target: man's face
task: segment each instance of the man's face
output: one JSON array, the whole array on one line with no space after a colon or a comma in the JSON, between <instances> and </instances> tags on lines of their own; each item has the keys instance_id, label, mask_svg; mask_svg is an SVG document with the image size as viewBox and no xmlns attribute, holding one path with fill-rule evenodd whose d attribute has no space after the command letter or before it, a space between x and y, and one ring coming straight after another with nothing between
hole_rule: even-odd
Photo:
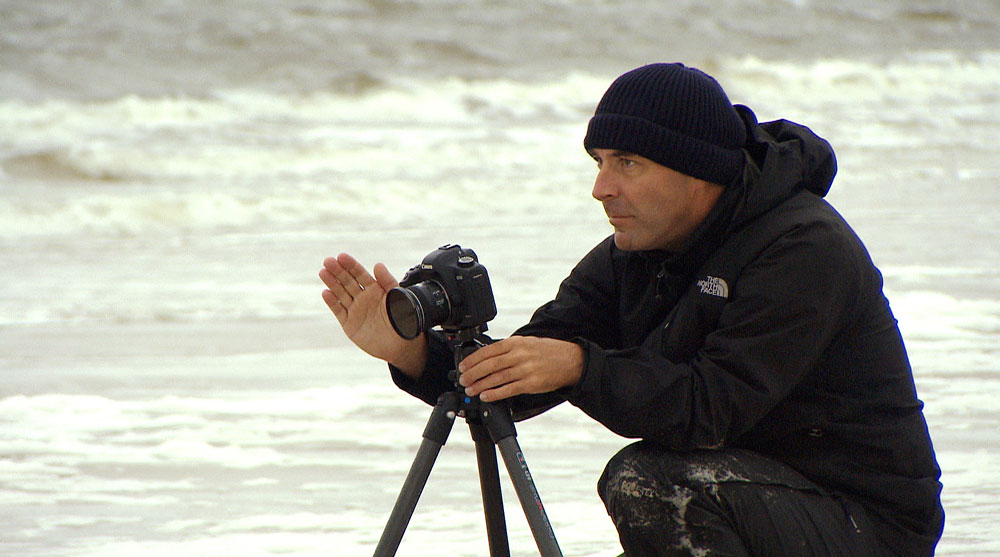
<instances>
[{"instance_id":1,"label":"man's face","mask_svg":"<svg viewBox=\"0 0 1000 557\"><path fill-rule=\"evenodd\" d=\"M599 170L592 194L595 199L601 201L613 227L616 246L623 250L659 250L676 251L706 217L723 191L723 186L694 178L637 155L610 149L593 149L590 153L598 163Z\"/></svg>"}]
</instances>

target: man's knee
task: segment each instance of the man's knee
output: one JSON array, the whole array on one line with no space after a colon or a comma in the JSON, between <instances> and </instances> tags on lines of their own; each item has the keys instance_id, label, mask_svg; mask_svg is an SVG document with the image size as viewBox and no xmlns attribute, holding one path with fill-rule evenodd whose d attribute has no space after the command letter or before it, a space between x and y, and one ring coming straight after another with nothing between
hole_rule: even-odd
<instances>
[{"instance_id":1,"label":"man's knee","mask_svg":"<svg viewBox=\"0 0 1000 557\"><path fill-rule=\"evenodd\" d=\"M648 469L647 460L642 456L641 442L627 446L613 456L606 466L602 475L598 481L598 491L606 506L621 496L633 498L641 497L651 492L652 484L651 479L652 475Z\"/></svg>"},{"instance_id":2,"label":"man's knee","mask_svg":"<svg viewBox=\"0 0 1000 557\"><path fill-rule=\"evenodd\" d=\"M694 494L689 483L683 480L688 468L683 457L650 443L642 441L625 447L609 461L598 483L598 492L615 522L626 521L632 524L662 523L665 519L676 521L682 517L687 504Z\"/></svg>"},{"instance_id":3,"label":"man's knee","mask_svg":"<svg viewBox=\"0 0 1000 557\"><path fill-rule=\"evenodd\" d=\"M716 506L714 492L714 475L701 456L690 453L676 453L647 442L639 442L625 448L612 458L599 481L598 488L609 514L613 520L627 554L655 555L692 554L701 551L705 534L712 531L717 544L734 537ZM739 555L738 539L734 543Z\"/></svg>"},{"instance_id":4,"label":"man's knee","mask_svg":"<svg viewBox=\"0 0 1000 557\"><path fill-rule=\"evenodd\" d=\"M614 495L623 488L629 495L640 496L648 493L648 489L639 489L639 486L669 490L673 487L697 489L728 481L749 481L743 472L741 459L731 451L708 451L676 452L646 441L641 441L632 444L619 451L608 463L597 486L602 497Z\"/></svg>"}]
</instances>

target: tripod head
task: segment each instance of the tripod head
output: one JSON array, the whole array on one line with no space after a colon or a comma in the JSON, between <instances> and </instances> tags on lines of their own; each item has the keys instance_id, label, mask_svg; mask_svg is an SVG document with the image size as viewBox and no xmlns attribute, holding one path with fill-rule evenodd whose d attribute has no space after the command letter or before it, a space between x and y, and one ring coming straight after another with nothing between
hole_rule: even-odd
<instances>
[{"instance_id":1,"label":"tripod head","mask_svg":"<svg viewBox=\"0 0 1000 557\"><path fill-rule=\"evenodd\" d=\"M458 367L461 361L480 348L494 342L491 338L484 334L486 327L485 325L451 330L444 329L444 331L449 347L453 354L454 358L455 368L449 372L449 379L455 383L456 388L462 389L458 383L459 376Z\"/></svg>"},{"instance_id":2,"label":"tripod head","mask_svg":"<svg viewBox=\"0 0 1000 557\"><path fill-rule=\"evenodd\" d=\"M444 395L457 395L458 408L456 414L465 418L471 424L480 424L485 426L494 444L505 438L515 436L516 431L510 409L506 401L486 403L481 401L478 396L468 396L459 382L460 373L458 369L460 362L466 357L482 347L492 343L492 339L483 333L484 327L469 327L451 331L445 330L447 340L454 357L455 366L449 373L449 379L454 383L455 391Z\"/></svg>"}]
</instances>

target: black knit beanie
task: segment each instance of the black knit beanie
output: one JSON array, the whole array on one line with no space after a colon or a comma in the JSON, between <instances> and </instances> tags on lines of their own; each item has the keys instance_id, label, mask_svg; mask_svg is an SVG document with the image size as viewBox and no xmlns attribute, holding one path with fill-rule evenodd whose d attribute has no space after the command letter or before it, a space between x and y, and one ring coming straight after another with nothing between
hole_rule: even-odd
<instances>
[{"instance_id":1,"label":"black knit beanie","mask_svg":"<svg viewBox=\"0 0 1000 557\"><path fill-rule=\"evenodd\" d=\"M741 172L744 160L742 149L746 136L744 124L721 87L714 79L699 70L676 63L647 65L625 73L613 82L598 105L594 117L590 120L584 144L588 151L595 148L615 149L640 155L684 174L726 186Z\"/></svg>"}]
</instances>

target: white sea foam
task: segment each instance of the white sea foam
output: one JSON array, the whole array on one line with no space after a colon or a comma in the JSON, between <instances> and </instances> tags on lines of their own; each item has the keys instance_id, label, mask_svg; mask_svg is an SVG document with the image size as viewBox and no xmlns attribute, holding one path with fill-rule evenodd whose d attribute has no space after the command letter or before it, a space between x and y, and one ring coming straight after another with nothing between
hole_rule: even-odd
<instances>
[{"instance_id":1,"label":"white sea foam","mask_svg":"<svg viewBox=\"0 0 1000 557\"><path fill-rule=\"evenodd\" d=\"M404 212L415 202L431 219L448 215L469 196L496 189L501 182L517 183L504 193L512 200L496 208L531 206L533 197L563 180L584 181L590 168L579 144L585 121L606 83L603 76L577 74L556 82L471 81L403 82L359 96L326 93L283 95L244 91L223 91L209 98L146 98L134 96L112 101L0 101L0 134L8 138L2 148L8 180L61 179L65 184L40 196L24 191L0 198L0 230L6 236L87 232L134 234L149 230L259 227ZM747 58L728 60L719 72L735 101L754 105L762 119L785 117L806 122L826 135L846 153L874 148L927 149L982 148L1000 127L993 90L1000 86L999 54L990 51L976 56L916 54L884 65L837 58L804 64ZM575 193L557 197L574 209L582 196ZM985 170L965 167L966 174ZM876 168L852 170L883 173Z\"/></svg>"},{"instance_id":2,"label":"white sea foam","mask_svg":"<svg viewBox=\"0 0 1000 557\"><path fill-rule=\"evenodd\" d=\"M381 408L405 405L406 400L387 400L384 386L371 385L363 388L334 387L329 389L264 394L235 399L166 397L154 400L121 401L90 395L67 395L13 396L0 400L0 434L7 452L32 456L33 460L24 466L8 462L7 467L21 474L50 474L61 466L83 466L99 464L206 466L247 469L269 466L302 466L327 461L328 455L310 456L308 448L311 444L344 443L357 446L393 447L401 440L391 429L374 423L365 435L329 426L356 412L363 405L379 404ZM19 424L34 424L30 432L18 433Z\"/></svg>"},{"instance_id":3,"label":"white sea foam","mask_svg":"<svg viewBox=\"0 0 1000 557\"><path fill-rule=\"evenodd\" d=\"M895 310L905 336L909 338L946 341L951 340L1000 341L1000 301L991 299L963 299L939 292L927 291L907 291L895 293L892 298Z\"/></svg>"}]
</instances>

